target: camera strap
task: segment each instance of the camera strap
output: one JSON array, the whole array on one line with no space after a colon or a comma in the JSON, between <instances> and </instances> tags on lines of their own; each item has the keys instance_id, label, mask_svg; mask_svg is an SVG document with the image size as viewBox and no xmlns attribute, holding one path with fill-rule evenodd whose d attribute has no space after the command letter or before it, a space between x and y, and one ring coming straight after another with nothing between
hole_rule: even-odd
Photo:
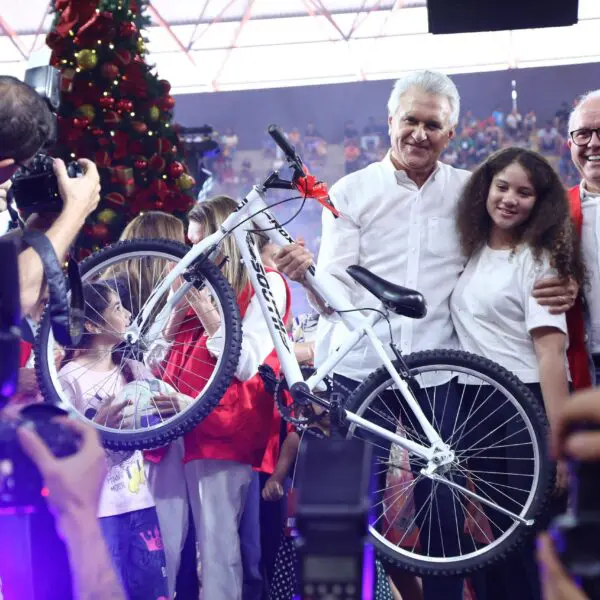
<instances>
[{"instance_id":1,"label":"camera strap","mask_svg":"<svg viewBox=\"0 0 600 600\"><path fill-rule=\"evenodd\" d=\"M23 232L22 239L23 244L32 248L39 256L42 262L49 294L47 308L53 333L56 341L63 346L73 346L78 344L83 333L84 313L84 301L82 283L77 262L71 257L67 264L68 288L64 274L54 249L48 238L43 233L33 230ZM68 289L71 293L70 303L68 297Z\"/></svg>"}]
</instances>

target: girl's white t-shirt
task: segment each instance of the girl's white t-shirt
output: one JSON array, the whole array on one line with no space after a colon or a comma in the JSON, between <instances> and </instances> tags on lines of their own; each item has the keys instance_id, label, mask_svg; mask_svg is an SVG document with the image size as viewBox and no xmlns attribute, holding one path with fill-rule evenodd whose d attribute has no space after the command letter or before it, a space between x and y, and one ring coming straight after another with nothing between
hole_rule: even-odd
<instances>
[{"instance_id":1,"label":"girl's white t-shirt","mask_svg":"<svg viewBox=\"0 0 600 600\"><path fill-rule=\"evenodd\" d=\"M106 450L108 471L101 493L98 517L105 517L118 515L155 506L155 504L146 480L143 455L141 451L128 452L118 452ZM88 367L83 367L72 360L60 370L59 377L63 389L70 399L72 405L83 413L92 410L96 410L111 398L115 398L127 383L120 367L116 367L110 371L93 371ZM139 361L127 360L133 379L154 379L152 373Z\"/></svg>"},{"instance_id":2,"label":"girl's white t-shirt","mask_svg":"<svg viewBox=\"0 0 600 600\"><path fill-rule=\"evenodd\" d=\"M547 308L540 305L532 295L534 284L541 279L556 276L556 271L551 267L549 257L543 254L537 261L528 246L520 246L515 250L493 250L486 245L471 257L452 294L450 304L453 322L462 349L493 360L513 373L525 383L536 383L540 381L538 363L530 331L540 327L553 327L567 334L566 315L551 315ZM568 364L565 352L565 364L568 372Z\"/></svg>"}]
</instances>

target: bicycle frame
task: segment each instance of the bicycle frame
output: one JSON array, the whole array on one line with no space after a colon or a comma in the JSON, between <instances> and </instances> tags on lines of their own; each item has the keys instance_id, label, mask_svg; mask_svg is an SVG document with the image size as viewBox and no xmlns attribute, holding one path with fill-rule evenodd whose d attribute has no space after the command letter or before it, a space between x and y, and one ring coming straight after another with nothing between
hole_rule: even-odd
<instances>
[{"instance_id":1,"label":"bicycle frame","mask_svg":"<svg viewBox=\"0 0 600 600\"><path fill-rule=\"evenodd\" d=\"M264 198L267 190L264 186L255 186L221 226L219 231L210 235L194 246L190 250L172 270L147 300L141 312L129 328L126 335L134 339L139 336L159 299L167 293L175 279L197 260L208 260L217 256L219 244L229 235L233 235L243 260L266 322L289 387L304 380L281 316L272 295L262 260L249 233L254 230L262 230L275 245L286 246L295 241L270 212ZM307 274L308 281L313 290L333 309L338 313L349 333L345 341L328 358L305 383L311 392L338 365L355 345L366 336L420 424L430 443L429 448L376 425L346 409L345 416L348 421L393 443L431 462L435 453L444 448L443 442L424 414L406 382L399 374L373 330L373 326L383 317L378 313L368 318L357 313L355 307L345 300L341 284L334 278L325 273L317 275L313 267ZM162 327L176 302L193 285L188 283L168 300L155 320L152 330ZM315 397L314 401L327 409L330 405L330 401Z\"/></svg>"}]
</instances>

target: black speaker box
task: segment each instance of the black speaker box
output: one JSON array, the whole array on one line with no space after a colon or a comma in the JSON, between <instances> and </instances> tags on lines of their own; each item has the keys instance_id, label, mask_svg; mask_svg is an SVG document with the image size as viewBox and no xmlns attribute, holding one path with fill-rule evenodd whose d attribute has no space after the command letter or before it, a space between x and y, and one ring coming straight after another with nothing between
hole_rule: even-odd
<instances>
[{"instance_id":1,"label":"black speaker box","mask_svg":"<svg viewBox=\"0 0 600 600\"><path fill-rule=\"evenodd\" d=\"M523 29L568 26L576 24L578 16L578 0L509 0L427 0L429 32L433 34L445 34Z\"/></svg>"}]
</instances>

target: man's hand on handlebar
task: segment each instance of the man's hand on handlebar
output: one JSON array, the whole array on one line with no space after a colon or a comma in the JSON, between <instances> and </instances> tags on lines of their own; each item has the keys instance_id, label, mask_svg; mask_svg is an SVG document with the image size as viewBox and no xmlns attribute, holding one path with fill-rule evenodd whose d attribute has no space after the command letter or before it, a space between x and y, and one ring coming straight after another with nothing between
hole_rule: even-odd
<instances>
[{"instance_id":1,"label":"man's hand on handlebar","mask_svg":"<svg viewBox=\"0 0 600 600\"><path fill-rule=\"evenodd\" d=\"M300 283L304 283L306 273L313 264L314 258L312 254L305 246L305 242L302 237L298 237L296 243L285 246L278 251L273 257L277 270L289 277L292 280Z\"/></svg>"}]
</instances>

